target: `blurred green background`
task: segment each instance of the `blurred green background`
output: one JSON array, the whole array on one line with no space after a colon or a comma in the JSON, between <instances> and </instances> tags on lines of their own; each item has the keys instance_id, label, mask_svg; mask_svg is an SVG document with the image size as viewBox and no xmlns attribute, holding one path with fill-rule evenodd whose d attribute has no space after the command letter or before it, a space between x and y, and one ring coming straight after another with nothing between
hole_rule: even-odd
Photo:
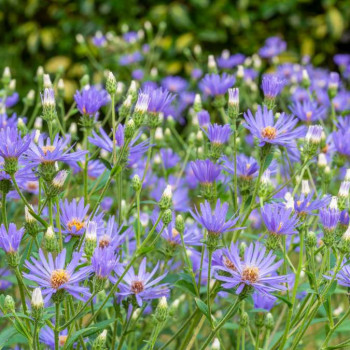
<instances>
[{"instance_id":1,"label":"blurred green background","mask_svg":"<svg viewBox=\"0 0 350 350\"><path fill-rule=\"evenodd\" d=\"M227 47L232 53L239 52L251 54L257 51L267 37L278 34L287 41L289 52L312 55L313 63L332 66L332 55L337 52L345 52L350 42L350 9L349 0L334 1L330 0L241 0L237 1L219 0L158 1L154 0L80 0L76 1L66 0L0 0L0 58L2 66L10 66L17 80L17 85L20 91L21 85L31 81L38 65L43 65L49 72L58 60L64 63L66 71L72 75L79 71L79 65L87 62L85 55L79 51L75 37L79 32L85 36L91 36L98 30L119 33L123 24L127 24L131 30L138 30L147 19L156 26L163 20L168 24L162 43L167 52L167 60L174 63L171 74L182 69L182 64L186 59L182 53L185 47L191 47L195 44L201 44L203 50L217 54Z\"/></svg>"}]
</instances>

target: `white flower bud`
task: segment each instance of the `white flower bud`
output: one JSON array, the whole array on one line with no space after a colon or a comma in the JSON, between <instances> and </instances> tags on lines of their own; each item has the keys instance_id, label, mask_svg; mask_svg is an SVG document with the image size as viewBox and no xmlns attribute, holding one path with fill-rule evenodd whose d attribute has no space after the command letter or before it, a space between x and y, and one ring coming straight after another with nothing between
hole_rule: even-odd
<instances>
[{"instance_id":1,"label":"white flower bud","mask_svg":"<svg viewBox=\"0 0 350 350\"><path fill-rule=\"evenodd\" d=\"M49 74L44 74L43 79L43 84L45 89L47 89L52 88L52 84Z\"/></svg>"},{"instance_id":2,"label":"white flower bud","mask_svg":"<svg viewBox=\"0 0 350 350\"><path fill-rule=\"evenodd\" d=\"M39 288L35 288L32 294L32 296L31 303L32 307L37 308L42 308L44 305L43 297L42 296L41 289Z\"/></svg>"},{"instance_id":3,"label":"white flower bud","mask_svg":"<svg viewBox=\"0 0 350 350\"><path fill-rule=\"evenodd\" d=\"M310 194L311 190L310 189L308 180L302 180L302 191L301 189L302 194L306 195Z\"/></svg>"},{"instance_id":4,"label":"white flower bud","mask_svg":"<svg viewBox=\"0 0 350 350\"><path fill-rule=\"evenodd\" d=\"M330 210L331 209L333 209L337 210L338 208L338 198L335 196L333 196L329 205Z\"/></svg>"}]
</instances>

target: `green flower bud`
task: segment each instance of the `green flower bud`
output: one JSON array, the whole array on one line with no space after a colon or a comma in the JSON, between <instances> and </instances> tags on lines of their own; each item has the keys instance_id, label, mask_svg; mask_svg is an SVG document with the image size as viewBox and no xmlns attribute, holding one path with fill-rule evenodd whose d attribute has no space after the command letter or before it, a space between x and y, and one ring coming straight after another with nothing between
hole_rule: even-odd
<instances>
[{"instance_id":1,"label":"green flower bud","mask_svg":"<svg viewBox=\"0 0 350 350\"><path fill-rule=\"evenodd\" d=\"M137 192L141 190L142 186L141 180L139 176L136 173L132 179L132 186L133 190Z\"/></svg>"},{"instance_id":2,"label":"green flower bud","mask_svg":"<svg viewBox=\"0 0 350 350\"><path fill-rule=\"evenodd\" d=\"M249 316L247 312L242 312L240 316L240 320L239 321L240 327L245 328L248 326L249 322Z\"/></svg>"},{"instance_id":3,"label":"green flower bud","mask_svg":"<svg viewBox=\"0 0 350 350\"><path fill-rule=\"evenodd\" d=\"M17 171L18 169L18 158L5 158L5 162L4 167L5 172L10 175L14 175Z\"/></svg>"},{"instance_id":4,"label":"green flower bud","mask_svg":"<svg viewBox=\"0 0 350 350\"><path fill-rule=\"evenodd\" d=\"M89 83L90 79L88 74L85 74L80 80L80 85L81 89L88 85L89 85Z\"/></svg>"},{"instance_id":5,"label":"green flower bud","mask_svg":"<svg viewBox=\"0 0 350 350\"><path fill-rule=\"evenodd\" d=\"M34 319L39 320L41 317L43 312L44 304L43 298L42 296L41 289L39 288L35 288L32 294L31 305L32 311L32 315Z\"/></svg>"},{"instance_id":6,"label":"green flower bud","mask_svg":"<svg viewBox=\"0 0 350 350\"><path fill-rule=\"evenodd\" d=\"M112 72L109 71L108 74L106 84L106 88L107 92L111 95L114 95L116 93L117 85L116 79Z\"/></svg>"},{"instance_id":7,"label":"green flower bud","mask_svg":"<svg viewBox=\"0 0 350 350\"><path fill-rule=\"evenodd\" d=\"M167 302L166 297L165 297L160 298L160 299L155 312L155 319L159 322L163 322L167 319L168 315L168 306Z\"/></svg>"},{"instance_id":8,"label":"green flower bud","mask_svg":"<svg viewBox=\"0 0 350 350\"><path fill-rule=\"evenodd\" d=\"M305 242L306 246L310 248L315 248L317 244L317 239L316 235L313 231L309 231L306 233Z\"/></svg>"},{"instance_id":9,"label":"green flower bud","mask_svg":"<svg viewBox=\"0 0 350 350\"><path fill-rule=\"evenodd\" d=\"M163 214L162 218L163 224L167 226L172 220L172 213L171 209L166 209Z\"/></svg>"},{"instance_id":10,"label":"green flower bud","mask_svg":"<svg viewBox=\"0 0 350 350\"><path fill-rule=\"evenodd\" d=\"M170 185L167 185L167 186L162 195L161 198L158 203L160 209L164 210L169 209L172 205L172 190Z\"/></svg>"},{"instance_id":11,"label":"green flower bud","mask_svg":"<svg viewBox=\"0 0 350 350\"><path fill-rule=\"evenodd\" d=\"M131 119L129 119L125 126L125 128L124 132L126 140L130 140L133 136L135 132L135 124L133 120Z\"/></svg>"},{"instance_id":12,"label":"green flower bud","mask_svg":"<svg viewBox=\"0 0 350 350\"><path fill-rule=\"evenodd\" d=\"M183 233L185 228L185 223L182 215L180 214L176 216L175 224L175 228L178 232Z\"/></svg>"},{"instance_id":13,"label":"green flower bud","mask_svg":"<svg viewBox=\"0 0 350 350\"><path fill-rule=\"evenodd\" d=\"M58 244L56 236L52 226L49 226L46 231L44 237L44 241L45 247L48 252L56 252L58 249Z\"/></svg>"},{"instance_id":14,"label":"green flower bud","mask_svg":"<svg viewBox=\"0 0 350 350\"><path fill-rule=\"evenodd\" d=\"M274 327L274 319L272 314L271 313L267 313L265 320L265 325L267 330L272 330Z\"/></svg>"},{"instance_id":15,"label":"green flower bud","mask_svg":"<svg viewBox=\"0 0 350 350\"><path fill-rule=\"evenodd\" d=\"M95 340L92 346L92 350L102 350L106 349L107 331L108 330L104 330Z\"/></svg>"},{"instance_id":16,"label":"green flower bud","mask_svg":"<svg viewBox=\"0 0 350 350\"><path fill-rule=\"evenodd\" d=\"M5 298L4 303L4 308L5 312L15 313L15 303L13 297L9 295L8 294Z\"/></svg>"}]
</instances>

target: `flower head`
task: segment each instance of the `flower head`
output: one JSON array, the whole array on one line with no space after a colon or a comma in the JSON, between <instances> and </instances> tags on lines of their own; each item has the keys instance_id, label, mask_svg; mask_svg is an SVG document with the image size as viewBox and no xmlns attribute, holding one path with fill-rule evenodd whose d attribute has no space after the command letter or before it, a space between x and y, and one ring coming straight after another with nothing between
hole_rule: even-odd
<instances>
[{"instance_id":1,"label":"flower head","mask_svg":"<svg viewBox=\"0 0 350 350\"><path fill-rule=\"evenodd\" d=\"M278 204L266 204L261 211L262 217L266 227L270 234L277 235L289 235L297 233L296 227L298 226L298 219L296 215L292 213L292 209L288 209Z\"/></svg>"},{"instance_id":2,"label":"flower head","mask_svg":"<svg viewBox=\"0 0 350 350\"><path fill-rule=\"evenodd\" d=\"M282 283L286 282L288 276L279 276L275 274L278 268L282 265L283 261L282 260L275 262L276 257L271 251L266 255L266 248L259 243L251 243L245 251L243 259L240 258L237 249L231 250L230 260L235 267L235 269L227 267L217 267L217 268L230 274L227 276L216 275L216 279L217 279L223 282L222 287L226 289L237 288L236 294L240 294L246 286L253 288L256 292L269 295L272 292L287 289Z\"/></svg>"},{"instance_id":3,"label":"flower head","mask_svg":"<svg viewBox=\"0 0 350 350\"><path fill-rule=\"evenodd\" d=\"M0 246L5 252L10 254L18 251L24 232L24 229L22 228L18 230L15 224L14 223L10 223L8 228L7 230L4 224L1 225L0 230Z\"/></svg>"},{"instance_id":4,"label":"flower head","mask_svg":"<svg viewBox=\"0 0 350 350\"><path fill-rule=\"evenodd\" d=\"M31 138L28 134L22 138L20 132L14 127L8 127L0 130L0 155L5 159L18 159L28 148L31 142Z\"/></svg>"},{"instance_id":5,"label":"flower head","mask_svg":"<svg viewBox=\"0 0 350 350\"><path fill-rule=\"evenodd\" d=\"M217 74L206 74L204 78L201 81L199 85L200 89L207 95L212 96L218 96L226 94L229 88L233 86L235 82L235 78L232 76L225 73L224 72L221 76Z\"/></svg>"},{"instance_id":6,"label":"flower head","mask_svg":"<svg viewBox=\"0 0 350 350\"><path fill-rule=\"evenodd\" d=\"M283 89L287 82L287 81L279 77L278 75L274 74L265 74L262 79L262 85L261 85L265 98L272 99L276 98L280 93Z\"/></svg>"},{"instance_id":7,"label":"flower head","mask_svg":"<svg viewBox=\"0 0 350 350\"><path fill-rule=\"evenodd\" d=\"M41 287L42 293L45 297L44 302L48 302L51 297L59 291L64 290L76 298L82 300L86 300L90 295L88 288L86 287L79 286L79 282L86 279L90 274L91 270L91 266L86 266L79 269L78 267L82 253L74 253L71 262L66 266L66 249L63 249L61 253L58 254L54 261L52 254L48 252L48 261L40 248L39 252L39 259L32 258L26 261L25 265L29 272L23 274L26 279L36 282Z\"/></svg>"},{"instance_id":8,"label":"flower head","mask_svg":"<svg viewBox=\"0 0 350 350\"><path fill-rule=\"evenodd\" d=\"M99 248L101 247L96 248L93 255L91 259L91 266L93 271L97 278L102 279L108 278L113 270L114 270L117 264L117 258L114 253L114 249L111 246L106 248Z\"/></svg>"},{"instance_id":9,"label":"flower head","mask_svg":"<svg viewBox=\"0 0 350 350\"><path fill-rule=\"evenodd\" d=\"M230 137L231 133L230 124L220 125L216 124L209 124L208 128L208 132L204 131L208 138L211 143L211 144L218 145L223 145L221 144L227 143Z\"/></svg>"},{"instance_id":10,"label":"flower head","mask_svg":"<svg viewBox=\"0 0 350 350\"><path fill-rule=\"evenodd\" d=\"M101 107L109 103L110 99L109 95L106 90L102 89L98 89L93 86L89 86L86 88L84 88L80 91L76 91L74 97L76 104L77 102L77 107L82 115L95 116Z\"/></svg>"},{"instance_id":11,"label":"flower head","mask_svg":"<svg viewBox=\"0 0 350 350\"><path fill-rule=\"evenodd\" d=\"M281 39L278 37L269 37L265 42L265 44L259 51L260 56L264 58L271 58L278 55L282 52L286 50L286 42Z\"/></svg>"},{"instance_id":12,"label":"flower head","mask_svg":"<svg viewBox=\"0 0 350 350\"><path fill-rule=\"evenodd\" d=\"M246 122L244 125L252 134L260 140L259 146L263 146L267 143L283 146L293 146L295 139L304 136L304 127L293 128L297 125L298 120L284 113L280 115L277 121L274 120L273 111L268 109L265 105L262 109L260 105L254 117L250 110L244 115Z\"/></svg>"},{"instance_id":13,"label":"flower head","mask_svg":"<svg viewBox=\"0 0 350 350\"><path fill-rule=\"evenodd\" d=\"M179 76L169 76L165 78L164 78L161 83L163 87L164 88L171 92L176 93L182 92L184 89L185 91L188 85L187 81L183 78Z\"/></svg>"},{"instance_id":14,"label":"flower head","mask_svg":"<svg viewBox=\"0 0 350 350\"><path fill-rule=\"evenodd\" d=\"M326 107L322 106L320 107L318 106L316 101L311 101L307 99L308 100L300 101L302 102L297 101L292 105L289 108L293 114L297 117L302 121L304 121L308 123L315 121L319 121L320 119L324 119L326 116Z\"/></svg>"},{"instance_id":15,"label":"flower head","mask_svg":"<svg viewBox=\"0 0 350 350\"><path fill-rule=\"evenodd\" d=\"M153 281L151 280L157 271L159 266L159 261L151 273L146 272L146 258L144 258L140 264L138 273L136 274L134 269L132 266L130 269L125 275L122 282L119 286L121 291L116 294L123 299L129 296L135 296L137 303L141 308L143 301L148 301L154 299L158 299L161 297L169 295L169 291L168 284L161 284L157 285L160 281L164 279L167 273L164 274L154 279ZM122 270L117 274L121 274L124 272Z\"/></svg>"},{"instance_id":16,"label":"flower head","mask_svg":"<svg viewBox=\"0 0 350 350\"><path fill-rule=\"evenodd\" d=\"M228 204L226 203L221 204L220 199L218 199L215 208L213 212L210 205L208 201L200 204L201 214L199 213L197 208L195 208L195 212L191 211L191 214L195 220L207 229L210 234L218 236L224 233L234 231L241 228L234 228L234 227L240 217L232 217L226 221L226 217L228 210Z\"/></svg>"},{"instance_id":17,"label":"flower head","mask_svg":"<svg viewBox=\"0 0 350 350\"><path fill-rule=\"evenodd\" d=\"M211 161L212 160L206 159L208 160L198 160L191 162L191 166L194 174L195 176L202 186L208 186L212 184L218 177L220 174L220 166L219 166Z\"/></svg>"},{"instance_id":18,"label":"flower head","mask_svg":"<svg viewBox=\"0 0 350 350\"><path fill-rule=\"evenodd\" d=\"M169 92L168 90L161 87L157 88L153 87L150 85L146 85L146 86L141 92L148 95L150 99L148 107L148 112L156 114L161 113L165 113L175 98L175 95Z\"/></svg>"},{"instance_id":19,"label":"flower head","mask_svg":"<svg viewBox=\"0 0 350 350\"><path fill-rule=\"evenodd\" d=\"M249 157L243 154L239 154L237 157L236 167L237 169L237 176L242 179L245 180L250 180L257 176L258 175L259 165L257 161L252 157ZM229 160L228 157L224 156L226 157L222 157L223 165L223 169L229 173L233 175L234 175L235 169L234 162Z\"/></svg>"}]
</instances>

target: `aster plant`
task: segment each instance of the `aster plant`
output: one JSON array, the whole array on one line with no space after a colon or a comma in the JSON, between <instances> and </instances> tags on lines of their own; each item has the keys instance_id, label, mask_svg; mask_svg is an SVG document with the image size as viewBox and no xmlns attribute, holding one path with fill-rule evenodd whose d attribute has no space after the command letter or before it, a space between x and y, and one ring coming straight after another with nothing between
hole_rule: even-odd
<instances>
[{"instance_id":1,"label":"aster plant","mask_svg":"<svg viewBox=\"0 0 350 350\"><path fill-rule=\"evenodd\" d=\"M0 348L44 349L140 349L151 350L200 349L321 349L346 348L350 342L345 330L350 312L346 293L349 286L350 230L349 226L350 152L349 91L350 55L340 53L334 57L337 72L313 65L317 57L279 56L288 49L283 37L270 36L256 53L225 51L207 56L198 46L183 50L187 57L195 56L180 70L174 71L162 44L165 27L161 23L155 35L153 25L146 21L143 28L130 31L124 25L121 33L100 31L89 37L77 36L77 53L89 56L84 73L73 70L80 85L74 93L68 83L72 73L50 65L50 75L40 66L34 79L19 79L25 84L17 91L14 71L6 66L0 80Z\"/></svg>"}]
</instances>

